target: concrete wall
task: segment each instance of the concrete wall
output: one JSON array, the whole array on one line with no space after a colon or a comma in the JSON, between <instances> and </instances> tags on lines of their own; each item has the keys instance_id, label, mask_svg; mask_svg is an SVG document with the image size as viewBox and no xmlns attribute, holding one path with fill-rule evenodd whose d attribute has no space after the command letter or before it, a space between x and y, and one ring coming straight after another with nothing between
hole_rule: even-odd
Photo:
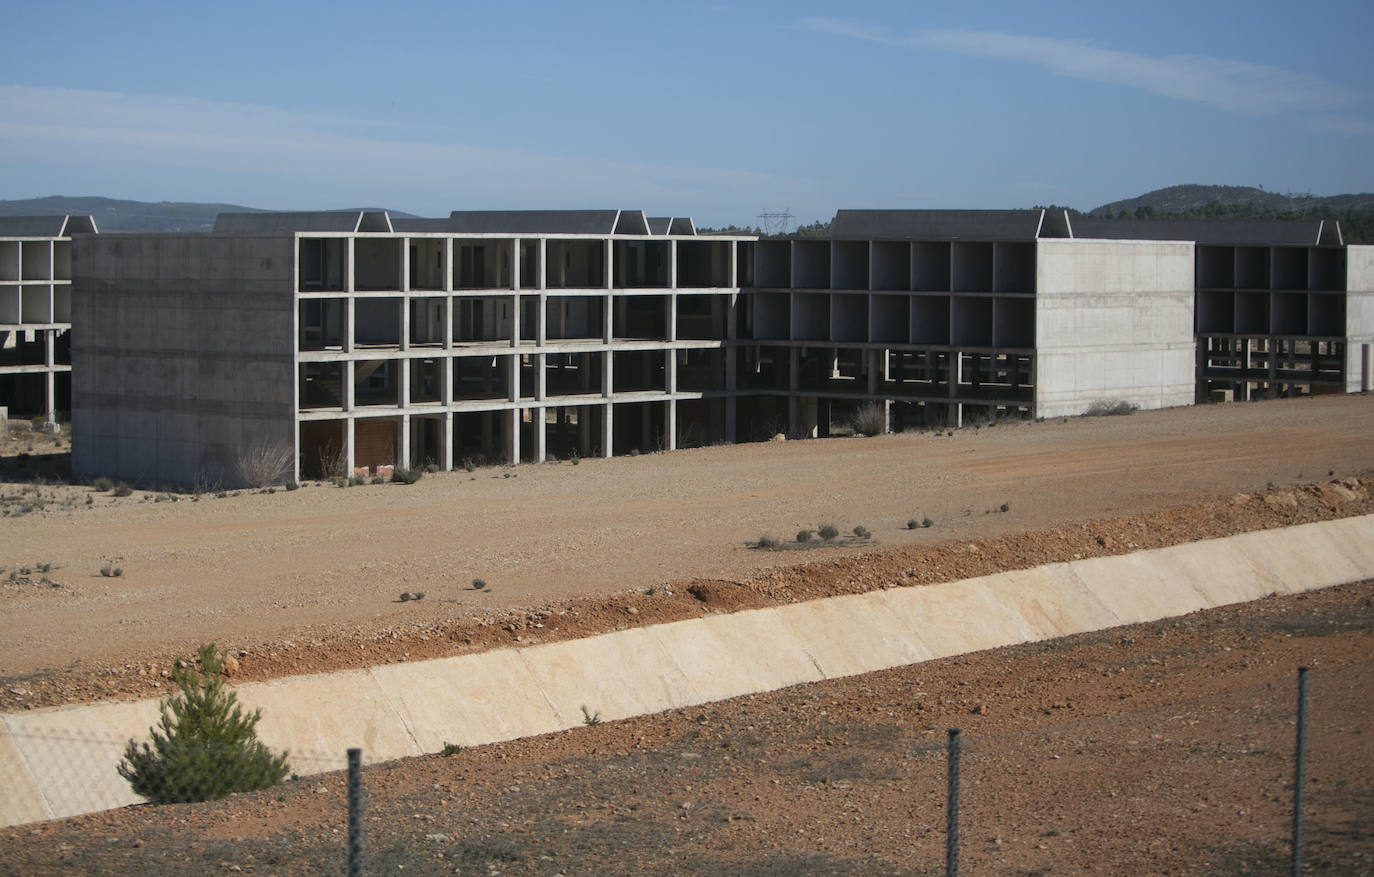
<instances>
[{"instance_id":1,"label":"concrete wall","mask_svg":"<svg viewBox=\"0 0 1374 877\"><path fill-rule=\"evenodd\" d=\"M1037 357L1036 363L1035 414L1048 417L1080 414L1097 399L1126 400L1148 409L1192 404L1195 398L1193 243L1086 240L1040 240L1038 246L1035 322Z\"/></svg>"},{"instance_id":2,"label":"concrete wall","mask_svg":"<svg viewBox=\"0 0 1374 877\"><path fill-rule=\"evenodd\" d=\"M110 235L77 238L73 258L73 323L83 328L73 335L73 473L78 477L108 476L133 482L239 486L236 462L243 451L264 442L292 445L295 409L294 340L294 244L291 235Z\"/></svg>"},{"instance_id":3,"label":"concrete wall","mask_svg":"<svg viewBox=\"0 0 1374 877\"><path fill-rule=\"evenodd\" d=\"M1350 245L1346 251L1347 265L1346 328L1347 344L1346 377L1346 392L1359 392L1374 389L1374 245Z\"/></svg>"}]
</instances>

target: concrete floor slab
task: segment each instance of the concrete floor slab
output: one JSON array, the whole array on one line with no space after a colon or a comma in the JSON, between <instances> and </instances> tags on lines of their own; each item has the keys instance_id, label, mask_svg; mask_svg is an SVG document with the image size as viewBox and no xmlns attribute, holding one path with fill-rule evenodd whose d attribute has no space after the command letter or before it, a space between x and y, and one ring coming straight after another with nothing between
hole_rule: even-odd
<instances>
[{"instance_id":1,"label":"concrete floor slab","mask_svg":"<svg viewBox=\"0 0 1374 877\"><path fill-rule=\"evenodd\" d=\"M1161 550L1148 550L1126 555L1071 561L1069 566L1094 596L1118 618L1121 624L1135 624L1172 616L1184 615L1208 607L1208 600Z\"/></svg>"},{"instance_id":2,"label":"concrete floor slab","mask_svg":"<svg viewBox=\"0 0 1374 877\"><path fill-rule=\"evenodd\" d=\"M4 790L0 797L0 825L14 825L54 818L54 814L43 796L18 747L14 741L5 722L0 721L0 787Z\"/></svg>"},{"instance_id":3,"label":"concrete floor slab","mask_svg":"<svg viewBox=\"0 0 1374 877\"><path fill-rule=\"evenodd\" d=\"M437 752L447 743L470 746L551 732L566 726L515 649L505 649L422 662L377 666L370 671L393 708L402 718L420 752Z\"/></svg>"},{"instance_id":4,"label":"concrete floor slab","mask_svg":"<svg viewBox=\"0 0 1374 877\"><path fill-rule=\"evenodd\" d=\"M823 674L772 609L746 611L728 615L715 615L648 628L668 653L703 703L823 679Z\"/></svg>"},{"instance_id":5,"label":"concrete floor slab","mask_svg":"<svg viewBox=\"0 0 1374 877\"><path fill-rule=\"evenodd\" d=\"M827 678L838 678L928 660L931 654L905 622L893 614L889 605L871 593L808 602L782 607L777 610L778 617L790 629L795 640L801 645Z\"/></svg>"},{"instance_id":6,"label":"concrete floor slab","mask_svg":"<svg viewBox=\"0 0 1374 877\"><path fill-rule=\"evenodd\" d=\"M1085 631L1103 629L1120 625L1120 619L1087 588L1067 563L1057 563L1030 569L1012 571L988 579L988 586L995 599L1017 610L1031 627L1041 634L1041 638L1051 638Z\"/></svg>"},{"instance_id":7,"label":"concrete floor slab","mask_svg":"<svg viewBox=\"0 0 1374 877\"><path fill-rule=\"evenodd\" d=\"M521 649L518 653L546 700L558 714L564 727L572 727L584 722L582 707L606 720L658 712L700 702L700 698L674 660L649 628L635 628L606 635Z\"/></svg>"}]
</instances>

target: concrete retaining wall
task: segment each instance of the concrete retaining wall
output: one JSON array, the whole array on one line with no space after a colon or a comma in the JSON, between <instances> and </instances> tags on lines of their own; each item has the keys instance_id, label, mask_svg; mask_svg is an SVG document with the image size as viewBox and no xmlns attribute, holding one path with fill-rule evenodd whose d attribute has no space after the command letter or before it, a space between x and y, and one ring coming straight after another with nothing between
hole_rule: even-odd
<instances>
[{"instance_id":1,"label":"concrete retaining wall","mask_svg":"<svg viewBox=\"0 0 1374 877\"><path fill-rule=\"evenodd\" d=\"M991 648L1187 614L1196 610L1374 578L1374 515L1252 533L1113 557L1095 558L923 587L900 588L639 628L574 641L236 686L242 703L264 710L258 734L272 748L289 750L294 771L304 774L343 768L346 748L360 746L368 763L438 751L446 742L469 746L572 728L583 722L582 706L612 720ZM143 738L157 718L156 700L44 709L0 716L0 825L18 824L122 806L138 800L114 771L129 737Z\"/></svg>"}]
</instances>

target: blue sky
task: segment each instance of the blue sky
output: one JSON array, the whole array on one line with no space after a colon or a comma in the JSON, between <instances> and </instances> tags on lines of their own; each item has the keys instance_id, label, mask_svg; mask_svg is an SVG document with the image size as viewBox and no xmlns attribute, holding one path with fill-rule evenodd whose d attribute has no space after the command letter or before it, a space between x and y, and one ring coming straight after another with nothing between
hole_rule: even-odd
<instances>
[{"instance_id":1,"label":"blue sky","mask_svg":"<svg viewBox=\"0 0 1374 877\"><path fill-rule=\"evenodd\" d=\"M752 223L761 211L788 208L802 221L828 217L840 207L1015 207L1057 203L1084 209L1175 183L1214 183L1323 194L1370 191L1374 135L1374 4L1366 2L938 3L911 2L409 3L303 2L19 4L6 10L6 58L0 86L0 199L91 194L142 200L219 201L286 210L373 205L440 217L452 209L641 207L651 214L693 215L699 224Z\"/></svg>"}]
</instances>

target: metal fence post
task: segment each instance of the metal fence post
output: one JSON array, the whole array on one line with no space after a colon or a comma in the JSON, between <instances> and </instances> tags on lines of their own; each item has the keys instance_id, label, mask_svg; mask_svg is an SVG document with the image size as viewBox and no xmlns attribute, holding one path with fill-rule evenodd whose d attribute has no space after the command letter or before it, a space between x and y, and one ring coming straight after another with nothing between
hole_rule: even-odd
<instances>
[{"instance_id":1,"label":"metal fence post","mask_svg":"<svg viewBox=\"0 0 1374 877\"><path fill-rule=\"evenodd\" d=\"M347 790L348 794L348 877L362 877L362 813L361 748L351 748L347 750L348 768Z\"/></svg>"},{"instance_id":2,"label":"metal fence post","mask_svg":"<svg viewBox=\"0 0 1374 877\"><path fill-rule=\"evenodd\" d=\"M959 785L960 729L952 728L948 732L947 808L946 849L946 877L957 877L958 869L958 809Z\"/></svg>"},{"instance_id":3,"label":"metal fence post","mask_svg":"<svg viewBox=\"0 0 1374 877\"><path fill-rule=\"evenodd\" d=\"M1292 876L1297 877L1301 873L1302 857L1303 813L1303 793L1305 778L1305 756L1307 684L1309 667L1298 667L1298 688L1295 756L1295 773L1293 799L1292 832Z\"/></svg>"}]
</instances>

